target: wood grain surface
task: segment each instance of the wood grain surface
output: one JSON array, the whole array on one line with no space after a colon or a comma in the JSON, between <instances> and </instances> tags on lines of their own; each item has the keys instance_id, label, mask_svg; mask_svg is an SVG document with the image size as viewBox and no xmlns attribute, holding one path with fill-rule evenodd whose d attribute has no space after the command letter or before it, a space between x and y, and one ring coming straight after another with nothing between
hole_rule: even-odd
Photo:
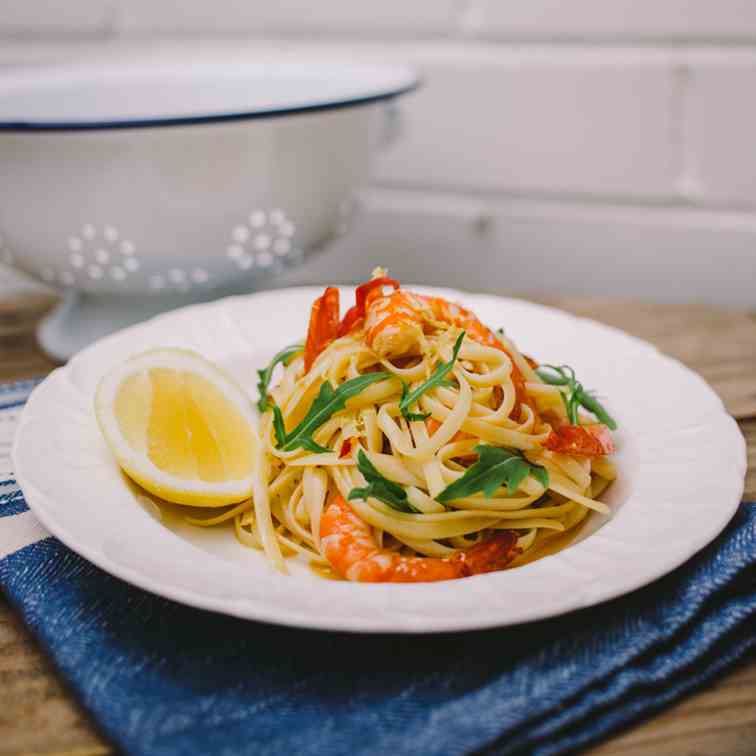
<instances>
[{"instance_id":1,"label":"wood grain surface","mask_svg":"<svg viewBox=\"0 0 756 756\"><path fill-rule=\"evenodd\" d=\"M719 394L740 425L748 444L749 463L745 499L756 500L756 319L753 315L694 305L657 305L611 300L550 300L542 300L579 315L596 319L648 340L701 374ZM7 603L0 596L0 756L97 756L113 753L66 688L48 660ZM756 755L756 659L751 659L715 684L691 696L666 711L611 738L589 752L593 756L751 756ZM38 350L33 337L33 324L52 305L53 299L35 294L0 304L0 382L44 374L55 365Z\"/></svg>"}]
</instances>

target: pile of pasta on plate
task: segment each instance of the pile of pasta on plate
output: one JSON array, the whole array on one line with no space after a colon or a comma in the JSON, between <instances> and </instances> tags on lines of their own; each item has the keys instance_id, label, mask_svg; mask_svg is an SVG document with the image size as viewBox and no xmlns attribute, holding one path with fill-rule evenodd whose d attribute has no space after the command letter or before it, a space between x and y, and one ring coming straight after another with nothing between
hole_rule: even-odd
<instances>
[{"instance_id":1,"label":"pile of pasta on plate","mask_svg":"<svg viewBox=\"0 0 756 756\"><path fill-rule=\"evenodd\" d=\"M495 331L462 306L442 298L408 291L378 268L371 280L357 287L354 302L342 315L339 290L330 286L313 302L303 342L283 346L258 376L260 421L255 428L230 379L218 379L218 368L204 370L204 379L216 381L204 394L184 378L195 434L205 439L202 449L183 451L196 457L187 484L194 493L165 498L195 507L203 505L203 485L223 512L187 519L202 526L232 523L240 543L262 550L273 566L286 573L286 557L303 554L320 574L361 582L422 582L455 579L522 565L567 544L592 510L607 515L610 509L598 499L616 475L612 461L614 420L568 365L540 364L519 351L501 330ZM202 480L203 454L216 460L210 487ZM150 491L149 477L121 461L124 469ZM235 463L235 478L218 474L226 454ZM146 383L155 402L155 375L146 367ZM115 405L120 388L116 388L101 403ZM172 494L176 487L163 485L157 495ZM164 383L169 365L158 378ZM237 442L227 435L233 427Z\"/></svg>"}]
</instances>

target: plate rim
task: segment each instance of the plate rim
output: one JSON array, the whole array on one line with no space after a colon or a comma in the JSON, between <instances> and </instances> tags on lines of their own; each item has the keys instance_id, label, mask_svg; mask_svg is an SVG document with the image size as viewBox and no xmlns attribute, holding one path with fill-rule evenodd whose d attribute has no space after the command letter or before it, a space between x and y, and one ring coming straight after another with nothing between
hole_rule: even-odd
<instances>
[{"instance_id":1,"label":"plate rim","mask_svg":"<svg viewBox=\"0 0 756 756\"><path fill-rule=\"evenodd\" d=\"M695 379L701 389L716 398L716 409L709 414L722 420L732 443L729 453L740 452L733 460L739 477L731 498L715 510L720 514L706 532L697 532L686 541L686 547L660 555L653 569L646 568L592 592L588 600L581 596L530 617L514 620L460 616L450 613L443 622L427 627L391 622L378 615L368 622L361 617L314 615L297 610L283 611L278 604L272 609L263 601L241 596L233 600L209 595L169 583L156 583L154 577L109 558L103 551L77 540L76 535L59 522L47 504L47 495L39 490L25 468L22 449L25 428L33 414L35 404L70 368L73 363L57 368L34 389L23 411L15 433L11 456L13 469L30 509L46 529L69 548L108 573L151 593L194 607L252 620L306 629L370 633L392 633L405 634L474 631L546 619L598 604L629 593L662 577L688 560L720 534L735 513L742 499L746 468L746 444L736 422L727 412L720 398L701 376L678 360L663 353L651 343L594 319L577 316L554 307L517 298L467 292L457 289L415 286L406 287L464 299L481 298L535 308L581 323L586 323L642 346L659 359L684 371ZM274 295L279 297L289 292L310 296L319 294L322 287L303 286L269 290L192 305L156 317L108 336L83 350L80 355L92 353L105 343L120 338L127 332L137 332L153 323L188 312L226 306L231 302ZM400 591L417 591L444 584L392 585ZM469 578L475 581L516 574L519 570ZM355 584L335 582L329 586L343 586L345 591ZM375 591L378 586L360 585L362 591ZM542 564L551 558L547 557L531 564ZM354 287L342 287L348 292ZM570 548L558 553L570 553Z\"/></svg>"}]
</instances>

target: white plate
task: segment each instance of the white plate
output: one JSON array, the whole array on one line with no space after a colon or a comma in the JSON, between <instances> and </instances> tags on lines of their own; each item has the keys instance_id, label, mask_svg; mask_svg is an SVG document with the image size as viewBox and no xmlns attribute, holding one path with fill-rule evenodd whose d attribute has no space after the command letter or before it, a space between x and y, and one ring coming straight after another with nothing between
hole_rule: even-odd
<instances>
[{"instance_id":1,"label":"white plate","mask_svg":"<svg viewBox=\"0 0 756 756\"><path fill-rule=\"evenodd\" d=\"M321 292L312 288L273 291L186 308L128 329L96 343L47 378L32 395L22 417L13 448L14 470L31 509L51 532L72 549L104 570L149 591L190 605L252 619L302 627L365 632L430 632L470 630L530 621L589 606L636 589L674 569L713 539L731 518L741 498L746 464L744 439L712 390L695 374L646 343L611 328L548 308L520 301L445 291L438 292L471 307L485 323L504 327L524 351L546 362L572 364L584 384L600 392L618 421L619 478L605 497L614 512L610 519L595 517L583 540L560 553L513 570L442 583L407 585L364 585L318 579L305 564L293 564L289 578L273 572L259 553L239 546L228 528L207 530L158 521L139 501L138 494L124 479L100 436L93 413L93 393L100 377L115 363L153 346L179 346L194 349L228 369L254 396L255 368L263 365L280 347L302 337L312 300ZM341 302L352 302L352 291L344 290Z\"/></svg>"}]
</instances>

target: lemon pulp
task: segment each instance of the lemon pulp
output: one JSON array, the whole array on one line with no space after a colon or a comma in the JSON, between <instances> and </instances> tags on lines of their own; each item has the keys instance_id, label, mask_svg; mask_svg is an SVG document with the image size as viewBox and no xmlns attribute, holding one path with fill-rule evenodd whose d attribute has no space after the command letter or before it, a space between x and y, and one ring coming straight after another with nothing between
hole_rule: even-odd
<instances>
[{"instance_id":1,"label":"lemon pulp","mask_svg":"<svg viewBox=\"0 0 756 756\"><path fill-rule=\"evenodd\" d=\"M250 474L253 446L250 429L231 403L207 380L190 372L166 368L151 368L132 375L123 382L116 396L115 414L123 436L135 451L145 452L154 465L164 472L182 478L215 482L243 478Z\"/></svg>"},{"instance_id":2,"label":"lemon pulp","mask_svg":"<svg viewBox=\"0 0 756 756\"><path fill-rule=\"evenodd\" d=\"M96 401L97 412L104 435L124 471L147 490L170 501L183 504L217 506L242 500L250 495L255 438L248 399L232 380L198 355L181 350L156 350L126 362L103 380Z\"/></svg>"}]
</instances>

